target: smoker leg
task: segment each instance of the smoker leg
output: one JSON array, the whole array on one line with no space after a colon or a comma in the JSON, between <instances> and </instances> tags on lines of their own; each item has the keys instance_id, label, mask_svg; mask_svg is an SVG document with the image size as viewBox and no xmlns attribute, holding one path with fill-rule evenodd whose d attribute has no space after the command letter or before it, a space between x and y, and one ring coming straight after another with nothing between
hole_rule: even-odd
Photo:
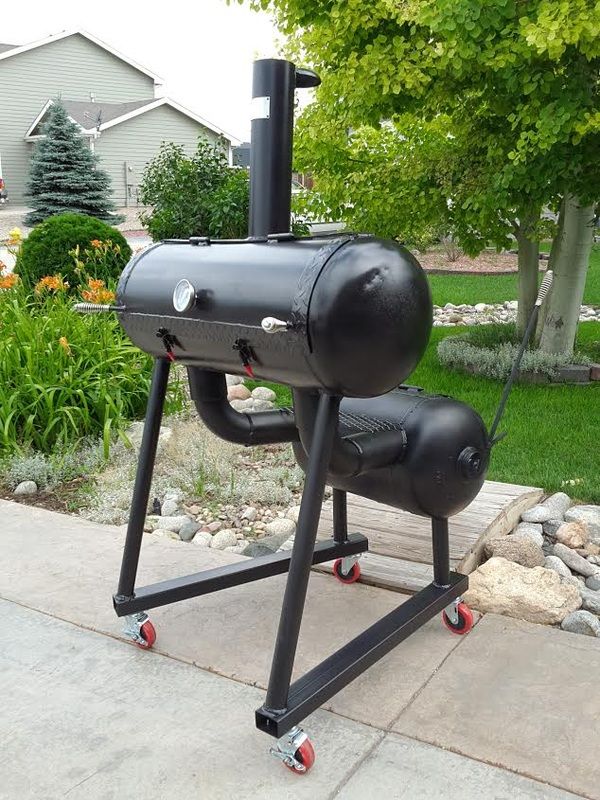
<instances>
[{"instance_id":1,"label":"smoker leg","mask_svg":"<svg viewBox=\"0 0 600 800\"><path fill-rule=\"evenodd\" d=\"M333 489L333 535L334 541L341 544L348 541L347 514L347 492L342 490ZM345 557L339 558L333 563L333 574L339 581L345 584L353 583L359 579L361 572L357 554Z\"/></svg>"},{"instance_id":2,"label":"smoker leg","mask_svg":"<svg viewBox=\"0 0 600 800\"><path fill-rule=\"evenodd\" d=\"M286 708L293 666L318 528L327 472L338 419L339 398L323 394L320 398L306 474L305 485L301 503L297 529L283 602L265 705L268 710L281 710Z\"/></svg>"},{"instance_id":3,"label":"smoker leg","mask_svg":"<svg viewBox=\"0 0 600 800\"><path fill-rule=\"evenodd\" d=\"M347 519L347 494L344 490L333 489L333 535L334 541L339 543L347 541L348 536Z\"/></svg>"},{"instance_id":4,"label":"smoker leg","mask_svg":"<svg viewBox=\"0 0 600 800\"><path fill-rule=\"evenodd\" d=\"M440 518L432 518L432 539L433 559L434 585L441 587L446 587L450 585L449 541L448 526L448 520Z\"/></svg>"},{"instance_id":5,"label":"smoker leg","mask_svg":"<svg viewBox=\"0 0 600 800\"><path fill-rule=\"evenodd\" d=\"M167 359L157 358L154 365L143 433L129 519L118 586L117 597L125 599L133 596L143 534L144 524L150 489L170 368L170 363ZM155 637L154 630L146 615L141 612L125 618L125 634L141 646L150 647ZM139 640L147 641L145 645Z\"/></svg>"}]
</instances>

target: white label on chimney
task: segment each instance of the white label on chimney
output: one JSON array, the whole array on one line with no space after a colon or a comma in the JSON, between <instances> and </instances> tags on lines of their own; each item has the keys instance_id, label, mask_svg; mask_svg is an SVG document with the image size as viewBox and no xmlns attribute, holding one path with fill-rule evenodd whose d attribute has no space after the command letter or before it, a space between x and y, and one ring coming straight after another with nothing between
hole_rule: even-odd
<instances>
[{"instance_id":1,"label":"white label on chimney","mask_svg":"<svg viewBox=\"0 0 600 800\"><path fill-rule=\"evenodd\" d=\"M252 98L251 105L251 120L258 119L270 119L270 96L260 96Z\"/></svg>"}]
</instances>

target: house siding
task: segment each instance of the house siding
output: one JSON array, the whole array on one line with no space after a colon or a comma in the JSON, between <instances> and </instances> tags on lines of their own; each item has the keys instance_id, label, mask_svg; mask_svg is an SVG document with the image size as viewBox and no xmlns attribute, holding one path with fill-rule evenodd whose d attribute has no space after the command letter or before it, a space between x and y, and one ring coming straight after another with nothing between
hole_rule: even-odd
<instances>
[{"instance_id":1,"label":"house siding","mask_svg":"<svg viewBox=\"0 0 600 800\"><path fill-rule=\"evenodd\" d=\"M213 132L171 107L163 105L102 132L93 147L100 159L101 167L110 174L116 205L135 205L136 199L134 187L126 199L125 165L130 166L129 181L133 187L139 183L146 165L157 153L162 142L172 142L182 145L187 153L191 155L196 147L198 137L202 135L212 142L222 141L226 151L229 144Z\"/></svg>"},{"instance_id":2,"label":"house siding","mask_svg":"<svg viewBox=\"0 0 600 800\"><path fill-rule=\"evenodd\" d=\"M93 93L97 101L120 102L154 98L154 80L82 36L76 34L0 61L0 152L4 177L11 203L23 203L32 149L32 145L24 140L24 135L48 99L62 95L67 99L87 101Z\"/></svg>"}]
</instances>

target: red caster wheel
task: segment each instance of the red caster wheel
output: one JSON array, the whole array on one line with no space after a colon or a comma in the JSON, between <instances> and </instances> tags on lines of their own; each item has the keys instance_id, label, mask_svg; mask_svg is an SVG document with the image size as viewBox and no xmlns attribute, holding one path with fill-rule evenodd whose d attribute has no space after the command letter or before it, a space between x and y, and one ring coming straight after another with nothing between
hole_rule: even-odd
<instances>
[{"instance_id":1,"label":"red caster wheel","mask_svg":"<svg viewBox=\"0 0 600 800\"><path fill-rule=\"evenodd\" d=\"M156 640L156 631L146 612L139 612L132 615L127 615L124 619L125 623L123 631L124 635L140 648L146 650L151 648L154 644Z\"/></svg>"},{"instance_id":2,"label":"red caster wheel","mask_svg":"<svg viewBox=\"0 0 600 800\"><path fill-rule=\"evenodd\" d=\"M141 639L136 642L137 646L143 649L151 649L156 640L156 631L151 621L148 620L141 626L139 635Z\"/></svg>"},{"instance_id":3,"label":"red caster wheel","mask_svg":"<svg viewBox=\"0 0 600 800\"><path fill-rule=\"evenodd\" d=\"M342 568L344 559L340 558L334 562L333 571L334 576L341 582L345 584L351 584L355 582L360 578L361 572L360 566L358 562L354 562L349 572L345 575Z\"/></svg>"},{"instance_id":4,"label":"red caster wheel","mask_svg":"<svg viewBox=\"0 0 600 800\"><path fill-rule=\"evenodd\" d=\"M446 610L442 611L442 619L445 626L453 633L460 635L467 634L472 628L474 624L474 620L473 613L469 607L463 602L459 602L456 606L455 619L451 619Z\"/></svg>"},{"instance_id":5,"label":"red caster wheel","mask_svg":"<svg viewBox=\"0 0 600 800\"><path fill-rule=\"evenodd\" d=\"M299 774L305 774L313 765L315 761L315 753L312 743L305 732L300 728L294 727L285 735L278 740L276 748L271 748L270 753L282 761L285 766L293 772Z\"/></svg>"},{"instance_id":6,"label":"red caster wheel","mask_svg":"<svg viewBox=\"0 0 600 800\"><path fill-rule=\"evenodd\" d=\"M298 747L294 754L294 759L296 763L289 763L285 761L284 762L287 768L291 771L297 774L305 774L313 765L315 761L315 754L313 746L310 739L306 738L304 742Z\"/></svg>"}]
</instances>

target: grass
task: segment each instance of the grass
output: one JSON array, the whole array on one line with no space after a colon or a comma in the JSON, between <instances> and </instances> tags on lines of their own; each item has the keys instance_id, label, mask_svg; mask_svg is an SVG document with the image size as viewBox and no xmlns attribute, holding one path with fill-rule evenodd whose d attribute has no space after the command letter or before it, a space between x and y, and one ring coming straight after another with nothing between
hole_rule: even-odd
<instances>
[{"instance_id":1,"label":"grass","mask_svg":"<svg viewBox=\"0 0 600 800\"><path fill-rule=\"evenodd\" d=\"M455 274L441 275L433 274L428 276L433 295L433 300L436 305L442 306L449 302L456 304L497 303L517 299L517 273L512 274L488 275L459 275ZM591 255L584 296L584 303L591 305L600 305L600 245L594 245Z\"/></svg>"},{"instance_id":2,"label":"grass","mask_svg":"<svg viewBox=\"0 0 600 800\"><path fill-rule=\"evenodd\" d=\"M600 383L591 386L563 385L515 385L500 428L508 434L494 449L488 477L493 480L541 487L550 492L562 490L581 501L600 503L600 449L596 438L600 425ZM439 341L445 336L458 334L456 329L434 328L427 352L408 382L424 387L428 392L446 394L466 402L476 408L489 428L502 392L502 383L494 380L455 372L440 366L436 352ZM589 322L579 325L577 349L600 358L600 323ZM287 388L272 386L277 390L279 405L289 405L291 400ZM461 328L460 334L473 329Z\"/></svg>"}]
</instances>

